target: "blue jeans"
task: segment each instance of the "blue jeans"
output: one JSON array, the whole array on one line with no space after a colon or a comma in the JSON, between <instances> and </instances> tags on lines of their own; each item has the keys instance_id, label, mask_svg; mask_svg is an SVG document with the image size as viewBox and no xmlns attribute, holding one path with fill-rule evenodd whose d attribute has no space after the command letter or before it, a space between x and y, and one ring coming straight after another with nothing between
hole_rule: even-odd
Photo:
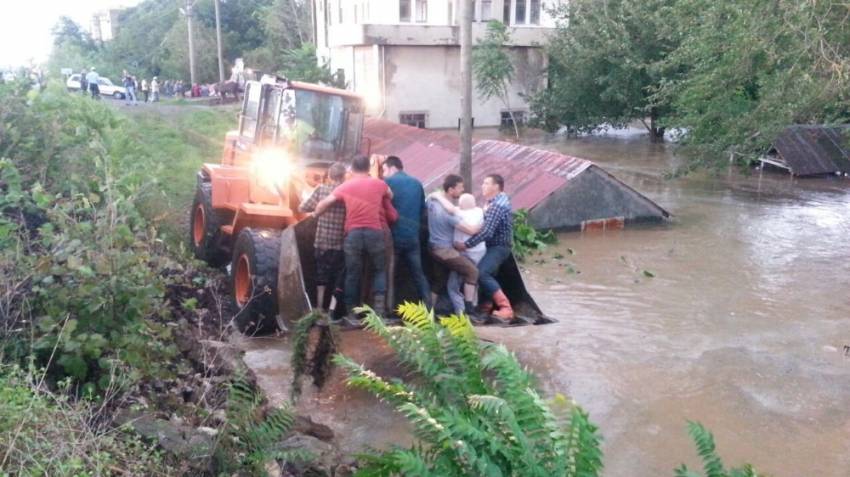
<instances>
[{"instance_id":1,"label":"blue jeans","mask_svg":"<svg viewBox=\"0 0 850 477\"><path fill-rule=\"evenodd\" d=\"M490 297L496 292L502 288L495 277L501 265L511 254L511 247L505 246L488 246L485 254L478 264L479 278L479 284L482 291L486 297Z\"/></svg>"},{"instance_id":2,"label":"blue jeans","mask_svg":"<svg viewBox=\"0 0 850 477\"><path fill-rule=\"evenodd\" d=\"M419 296L423 303L428 304L430 301L430 287L422 266L420 244L418 239L410 240L398 240L393 243L395 260L396 264L400 263L401 259L405 261L409 273L411 274Z\"/></svg>"},{"instance_id":3,"label":"blue jeans","mask_svg":"<svg viewBox=\"0 0 850 477\"><path fill-rule=\"evenodd\" d=\"M360 299L361 295L360 280L362 275L364 263L364 254L368 255L372 274L372 294L386 294L386 255L384 237L384 232L380 230L361 228L351 229L346 235L343 246L345 257L346 274L345 281L345 295L346 305L349 310L361 304Z\"/></svg>"}]
</instances>

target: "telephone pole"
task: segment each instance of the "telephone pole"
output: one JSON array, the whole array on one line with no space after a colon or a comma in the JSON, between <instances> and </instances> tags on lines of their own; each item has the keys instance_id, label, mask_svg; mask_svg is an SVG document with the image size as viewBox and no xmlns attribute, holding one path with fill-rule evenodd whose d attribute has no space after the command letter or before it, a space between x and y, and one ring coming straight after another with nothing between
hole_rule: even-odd
<instances>
[{"instance_id":1,"label":"telephone pole","mask_svg":"<svg viewBox=\"0 0 850 477\"><path fill-rule=\"evenodd\" d=\"M187 0L185 9L179 9L187 18L188 40L189 59L190 75L190 87L196 83L196 73L195 62L192 19L193 15L192 9L196 0Z\"/></svg>"},{"instance_id":2,"label":"telephone pole","mask_svg":"<svg viewBox=\"0 0 850 477\"><path fill-rule=\"evenodd\" d=\"M460 169L461 175L468 190L472 190L472 175L471 154L472 132L472 73L471 69L472 49L472 32L473 0L460 0L460 62L461 84L461 113L460 136L461 147L460 151Z\"/></svg>"},{"instance_id":3,"label":"telephone pole","mask_svg":"<svg viewBox=\"0 0 850 477\"><path fill-rule=\"evenodd\" d=\"M219 72L219 77L220 83L224 83L225 79L224 67L222 49L221 33L220 14L220 0L214 0L215 13L216 25L217 47L218 60Z\"/></svg>"}]
</instances>

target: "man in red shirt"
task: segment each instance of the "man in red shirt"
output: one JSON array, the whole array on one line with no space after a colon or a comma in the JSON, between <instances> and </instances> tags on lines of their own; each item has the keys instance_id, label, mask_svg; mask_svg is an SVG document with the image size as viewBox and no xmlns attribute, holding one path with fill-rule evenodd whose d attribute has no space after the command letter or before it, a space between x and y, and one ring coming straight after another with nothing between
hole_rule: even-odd
<instances>
[{"instance_id":1,"label":"man in red shirt","mask_svg":"<svg viewBox=\"0 0 850 477\"><path fill-rule=\"evenodd\" d=\"M333 192L318 203L315 210L315 215L320 215L337 201L343 201L346 211L344 230L345 234L343 246L346 267L345 290L346 305L350 311L347 320L350 325L359 326L361 321L351 310L360 304L360 279L362 274L364 254L368 255L373 278L372 286L374 310L381 316L385 315L387 282L386 265L386 237L385 228L398 219L398 214L391 202L392 193L384 181L369 176L370 162L368 156L358 155L353 160L351 166L352 175L350 179L337 187Z\"/></svg>"}]
</instances>

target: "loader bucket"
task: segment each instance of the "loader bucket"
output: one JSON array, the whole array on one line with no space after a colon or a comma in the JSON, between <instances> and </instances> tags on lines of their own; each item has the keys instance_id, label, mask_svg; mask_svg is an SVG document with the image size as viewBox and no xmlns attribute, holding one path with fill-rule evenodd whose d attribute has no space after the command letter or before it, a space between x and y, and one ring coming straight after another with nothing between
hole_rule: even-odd
<instances>
[{"instance_id":1,"label":"loader bucket","mask_svg":"<svg viewBox=\"0 0 850 477\"><path fill-rule=\"evenodd\" d=\"M545 315L526 289L522 276L516 261L512 254L502 265L496 277L506 295L511 302L515 314L518 319L516 325L534 325L554 323L556 320ZM395 264L393 283L394 287L390 292L391 301L395 306L406 301L416 301L416 292L414 284L404 263ZM435 268L439 265L432 260L428 252L423 251L422 256L423 267L429 276L431 283L435 283L434 277L441 274L435 272ZM451 314L452 310L448 297L444 294L439 297L435 307L436 314L441 315Z\"/></svg>"},{"instance_id":2,"label":"loader bucket","mask_svg":"<svg viewBox=\"0 0 850 477\"><path fill-rule=\"evenodd\" d=\"M278 311L277 323L280 329L284 331L292 329L295 323L312 309L316 298L314 243L317 221L310 219L298 223L283 230L280 239L280 256L277 287ZM497 278L514 309L518 325L531 324L536 325L556 322L544 314L526 289L520 270L512 255L500 267ZM416 290L404 263L389 265L388 275L390 282L388 293L388 302L397 305L406 301L416 301ZM424 269L433 283L434 271L438 265L431 260L429 252L423 250L422 257ZM452 310L446 295L439 298L436 308L437 315L450 314ZM370 276L365 269L361 281L364 291L364 298L368 303Z\"/></svg>"},{"instance_id":3,"label":"loader bucket","mask_svg":"<svg viewBox=\"0 0 850 477\"><path fill-rule=\"evenodd\" d=\"M277 324L282 331L291 330L299 319L312 310L315 293L315 278L314 241L317 223L315 219L301 221L282 230L280 241L280 257L278 269L278 278L277 291L278 309Z\"/></svg>"}]
</instances>

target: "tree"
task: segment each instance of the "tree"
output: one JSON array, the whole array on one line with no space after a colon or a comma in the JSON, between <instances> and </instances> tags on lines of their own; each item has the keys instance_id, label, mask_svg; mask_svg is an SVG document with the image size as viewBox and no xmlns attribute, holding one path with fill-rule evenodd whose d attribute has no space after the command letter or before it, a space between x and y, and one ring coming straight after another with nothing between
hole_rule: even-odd
<instances>
[{"instance_id":1,"label":"tree","mask_svg":"<svg viewBox=\"0 0 850 477\"><path fill-rule=\"evenodd\" d=\"M505 49L505 45L509 42L510 36L505 25L501 22L495 20L488 22L485 37L473 48L472 65L476 87L482 100L488 100L495 97L502 101L509 113L516 137L519 138L519 131L517 123L510 105L509 88L514 71L513 65L509 56Z\"/></svg>"},{"instance_id":2,"label":"tree","mask_svg":"<svg viewBox=\"0 0 850 477\"><path fill-rule=\"evenodd\" d=\"M61 16L51 31L53 37L54 47L60 47L70 45L74 46L84 51L95 50L97 45L91 37L89 33L85 31L75 22L70 18L66 16Z\"/></svg>"},{"instance_id":3,"label":"tree","mask_svg":"<svg viewBox=\"0 0 850 477\"><path fill-rule=\"evenodd\" d=\"M652 94L664 82L676 77L677 72L662 61L678 46L680 35L671 21L675 0L574 0L554 11L559 25L548 46L550 64L548 74L549 88L532 98L532 108L541 123L550 131L564 125L575 131L589 131L601 125L624 126L633 120L641 120L653 140L663 140L664 127L658 122L670 112L670 105Z\"/></svg>"},{"instance_id":4,"label":"tree","mask_svg":"<svg viewBox=\"0 0 850 477\"><path fill-rule=\"evenodd\" d=\"M345 79L331 73L330 69L327 63L319 65L316 56L316 49L314 45L310 43L304 43L300 48L292 49L286 51L283 56L282 69L278 72L282 75L291 80L302 81L313 83L322 83L333 87L342 88L346 88Z\"/></svg>"},{"instance_id":5,"label":"tree","mask_svg":"<svg viewBox=\"0 0 850 477\"><path fill-rule=\"evenodd\" d=\"M850 120L850 26L846 21L850 6L836 1L754 0L732 0L721 2L706 0L680 0L671 20L682 30L682 43L664 62L664 68L686 72L676 79L662 83L656 94L658 101L675 105L671 123L688 130L685 141L703 151L699 160L717 164L729 154L747 159L765 153L778 132L789 124L844 122Z\"/></svg>"}]
</instances>

